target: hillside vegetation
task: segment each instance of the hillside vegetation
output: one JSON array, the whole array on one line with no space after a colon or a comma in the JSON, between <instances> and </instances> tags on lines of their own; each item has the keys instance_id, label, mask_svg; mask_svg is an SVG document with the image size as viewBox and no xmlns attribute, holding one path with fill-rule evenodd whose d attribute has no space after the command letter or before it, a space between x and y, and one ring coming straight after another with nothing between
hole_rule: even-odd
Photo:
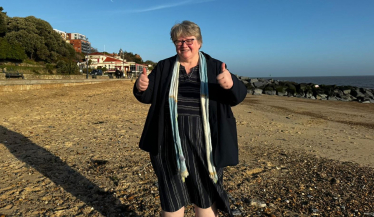
<instances>
[{"instance_id":1,"label":"hillside vegetation","mask_svg":"<svg viewBox=\"0 0 374 217\"><path fill-rule=\"evenodd\" d=\"M2 6L0 8L0 72L4 71L4 67L8 71L16 70L24 73L45 74L79 74L79 69L76 62L84 60L85 54L79 53L74 50L73 46L66 42L58 33L54 31L52 27L48 22L33 16L24 17L8 17ZM139 55L128 52L124 52L122 55L129 61L133 61L137 63L144 63ZM144 62L153 64L152 60Z\"/></svg>"},{"instance_id":2,"label":"hillside vegetation","mask_svg":"<svg viewBox=\"0 0 374 217\"><path fill-rule=\"evenodd\" d=\"M76 54L74 48L63 40L57 32L55 32L49 23L43 20L30 16L24 18L20 17L8 17L1 6L0 8L0 60L2 63L1 69L7 67L8 69L13 65L8 63L16 63L13 68L16 70L24 71L25 67L35 67L30 71L35 73L46 72L52 73L54 69L58 72L71 74L75 74L79 72L78 67L67 67L72 65L76 66L76 61L82 57ZM55 65L60 61L59 68ZM66 70L68 68L71 70Z\"/></svg>"}]
</instances>

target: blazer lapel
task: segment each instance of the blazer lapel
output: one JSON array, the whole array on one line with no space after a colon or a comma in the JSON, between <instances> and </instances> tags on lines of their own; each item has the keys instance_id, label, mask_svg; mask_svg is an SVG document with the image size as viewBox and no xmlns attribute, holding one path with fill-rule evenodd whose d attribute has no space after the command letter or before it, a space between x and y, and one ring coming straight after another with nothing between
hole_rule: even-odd
<instances>
[{"instance_id":1,"label":"blazer lapel","mask_svg":"<svg viewBox=\"0 0 374 217\"><path fill-rule=\"evenodd\" d=\"M163 73L161 79L163 81L165 81L165 84L164 82L161 88L162 98L163 99L168 99L168 94L171 82L171 81L173 70L174 65L176 60L176 56L169 60L171 61L167 63L165 63L165 67L169 69L163 70L167 73Z\"/></svg>"}]
</instances>

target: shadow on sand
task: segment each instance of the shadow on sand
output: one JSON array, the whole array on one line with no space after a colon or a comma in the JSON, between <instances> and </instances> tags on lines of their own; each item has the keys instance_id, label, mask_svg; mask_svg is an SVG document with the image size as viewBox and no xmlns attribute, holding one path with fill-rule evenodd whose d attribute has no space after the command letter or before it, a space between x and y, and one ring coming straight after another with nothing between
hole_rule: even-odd
<instances>
[{"instance_id":1,"label":"shadow on sand","mask_svg":"<svg viewBox=\"0 0 374 217\"><path fill-rule=\"evenodd\" d=\"M9 149L10 153L23 162L34 168L39 172L69 193L93 208L105 216L136 216L134 212L130 210L128 206L122 205L119 199L115 197L112 193L106 192L82 175L62 161L60 158L54 155L47 150L34 143L23 135L8 129L0 125L0 135L1 141L7 141L4 145Z\"/></svg>"}]
</instances>

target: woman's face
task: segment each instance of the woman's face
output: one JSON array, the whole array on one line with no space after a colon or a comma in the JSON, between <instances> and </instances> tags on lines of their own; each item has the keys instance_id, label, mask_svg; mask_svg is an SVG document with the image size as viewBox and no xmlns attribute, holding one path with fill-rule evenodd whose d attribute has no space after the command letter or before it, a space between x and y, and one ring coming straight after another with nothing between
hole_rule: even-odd
<instances>
[{"instance_id":1,"label":"woman's face","mask_svg":"<svg viewBox=\"0 0 374 217\"><path fill-rule=\"evenodd\" d=\"M174 42L176 47L176 51L181 61L187 61L197 57L199 52L201 45L198 41L195 36L190 36L188 37L181 37L175 42Z\"/></svg>"}]
</instances>

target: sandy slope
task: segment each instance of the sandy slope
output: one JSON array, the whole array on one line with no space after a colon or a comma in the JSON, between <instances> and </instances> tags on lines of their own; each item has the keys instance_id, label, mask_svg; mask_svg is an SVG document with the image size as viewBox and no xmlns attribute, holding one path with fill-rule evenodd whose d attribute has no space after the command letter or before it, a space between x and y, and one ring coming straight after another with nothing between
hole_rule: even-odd
<instances>
[{"instance_id":1,"label":"sandy slope","mask_svg":"<svg viewBox=\"0 0 374 217\"><path fill-rule=\"evenodd\" d=\"M357 163L363 165L374 167L374 104L362 104L355 102L347 102L325 101L264 95L262 96L248 96L244 103L234 109L238 124L240 143L243 145L256 146L261 145L281 147L285 149L301 149L312 153L317 156L343 161L348 161Z\"/></svg>"},{"instance_id":2,"label":"sandy slope","mask_svg":"<svg viewBox=\"0 0 374 217\"><path fill-rule=\"evenodd\" d=\"M123 215L156 216L160 210L157 188L157 183L150 164L148 154L138 149L137 146L149 105L139 104L132 95L132 83L128 81L115 81L106 83L60 88L0 93L0 214L28 216L48 215L53 216L114 216ZM272 96L248 96L245 102L233 108L237 121L240 155L240 165L226 169L225 186L230 195L232 207L244 216L291 216L296 213L308 215L315 213L334 216L356 213L374 212L373 196L374 138L374 105L351 102L331 102ZM260 200L267 205L266 210L252 201ZM304 205L305 195L313 195L308 203ZM339 197L339 204L325 202ZM192 216L191 205L186 210L187 216ZM355 203L348 195L355 194Z\"/></svg>"}]
</instances>

